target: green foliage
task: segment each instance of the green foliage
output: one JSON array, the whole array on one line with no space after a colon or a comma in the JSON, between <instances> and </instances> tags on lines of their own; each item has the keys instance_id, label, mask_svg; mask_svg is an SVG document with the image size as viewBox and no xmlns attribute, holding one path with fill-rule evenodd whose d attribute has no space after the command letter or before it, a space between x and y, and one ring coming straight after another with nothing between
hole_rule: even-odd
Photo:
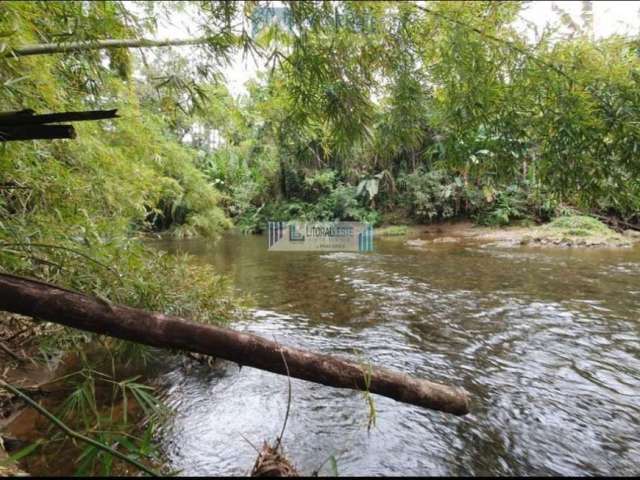
<instances>
[{"instance_id":1,"label":"green foliage","mask_svg":"<svg viewBox=\"0 0 640 480\"><path fill-rule=\"evenodd\" d=\"M249 98L239 107L257 128L245 132L245 139L255 145L268 145L269 156L255 156L256 164L270 164L270 174L258 180L250 203L256 208L271 201L311 201L304 192L311 178L331 172L344 184L357 186L359 195L380 211L406 207L419 222L475 214L485 223L502 224L529 216L540 220L549 219L561 204L633 217L640 208L639 162L635 161L640 143L640 131L632 120L637 116L640 62L635 39L616 36L595 40L591 33L588 8L583 13L582 27L561 13L560 22L571 31L569 36L552 35L552 25L533 42L513 25L524 5L520 2L428 2L424 4L377 2L338 2L313 5L290 5L290 19L298 29L278 32L278 39L265 40L265 48L273 48L273 58L286 58L250 88ZM395 183L408 182L406 187L384 186L374 177L384 170ZM423 176L431 171L432 178L419 180L411 175Z\"/></svg>"},{"instance_id":2,"label":"green foliage","mask_svg":"<svg viewBox=\"0 0 640 480\"><path fill-rule=\"evenodd\" d=\"M479 213L478 220L480 224L502 226L507 225L515 220L519 220L528 216L526 191L516 184L513 184L502 190L495 193L495 199L484 209Z\"/></svg>"},{"instance_id":3,"label":"green foliage","mask_svg":"<svg viewBox=\"0 0 640 480\"><path fill-rule=\"evenodd\" d=\"M578 245L592 245L609 246L614 247L629 246L633 243L624 236L615 232L599 221L591 217L582 215L564 215L557 218L553 221L532 231L532 239L536 242L559 245L562 244L567 246Z\"/></svg>"},{"instance_id":4,"label":"green foliage","mask_svg":"<svg viewBox=\"0 0 640 480\"><path fill-rule=\"evenodd\" d=\"M7 109L32 108L39 112L89 109L117 106L121 117L113 121L76 123L78 137L71 141L8 142L0 145L0 243L0 263L5 271L34 275L89 293L97 293L115 302L191 315L201 319L217 295L225 304L226 289L210 271L198 273L187 265L186 260L163 255L143 245L136 237L136 232L167 229L177 235L215 235L230 224L218 204L221 196L197 165L197 151L181 143L170 131L162 115L142 106L140 91L133 82L127 82L101 63L93 64L91 54L73 56L73 63L65 56L36 56L23 59L0 58L0 72L3 76L29 79L9 87L0 85L0 99ZM18 44L65 27L70 18L96 26L96 36L106 28L105 33L119 25L126 30L126 12L120 3L92 4L87 14L77 3L51 2L9 2L0 15L0 30L14 32L7 40ZM100 90L100 100L73 85L93 82ZM195 282L204 282L200 300L187 286ZM224 309L213 308L212 318L222 319ZM76 68L78 64L86 65L87 69Z\"/></svg>"},{"instance_id":5,"label":"green foliage","mask_svg":"<svg viewBox=\"0 0 640 480\"><path fill-rule=\"evenodd\" d=\"M148 2L137 15L125 2L4 2L0 11L0 100L3 110L31 108L39 112L118 108L121 118L113 121L78 123L78 138L72 141L2 143L0 150L0 270L35 276L112 301L213 322L224 322L238 310L228 284L208 267L193 266L186 257L164 255L142 244L138 234L164 232L180 237L217 234L230 225L228 215L245 231L261 231L269 220L353 220L379 224L382 217L427 222L466 216L485 224L503 225L520 220L550 220L568 206L634 218L640 210L640 59L637 39L620 36L593 39L591 11L585 8L581 26L559 9L561 23L571 31L566 37L544 32L531 43L527 33L513 27L525 2L285 2L281 24L265 24L264 2L202 2L190 4L197 13L194 18L208 38L194 56L181 56L177 50L166 50L148 59L125 49L75 51L62 54L13 57L10 49L32 43L139 37L154 33L159 13L171 15L180 6L174 2ZM246 54L262 53L271 69L248 84L249 95L234 99L220 83L220 69L241 46ZM96 371L89 369L67 404L91 428L99 416L95 407ZM95 336L65 330L53 341L42 342L43 347L65 346L81 351ZM86 451L80 460L81 472L111 473L110 459L97 451ZM146 387L134 381L122 385L111 375L109 381L118 383L119 395L149 406ZM109 347L115 359L148 358L147 350L118 341ZM595 233L588 221L560 219L554 229L580 236ZM238 18L262 17L254 42L244 29L240 35L232 29ZM125 446L125 437L100 429L105 441Z\"/></svg>"},{"instance_id":6,"label":"green foliage","mask_svg":"<svg viewBox=\"0 0 640 480\"><path fill-rule=\"evenodd\" d=\"M521 220L544 222L562 213L562 209L555 196L548 193L545 189L533 187L525 180L520 179L517 183L513 183L499 189L486 185L483 189L484 201L476 213L475 218L478 223L488 225L503 226Z\"/></svg>"},{"instance_id":7,"label":"green foliage","mask_svg":"<svg viewBox=\"0 0 640 480\"><path fill-rule=\"evenodd\" d=\"M130 458L137 460L159 462L159 455L151 440L159 419L167 413L166 409L155 395L152 388L136 382L137 377L118 381L115 376L92 369L85 355L81 354L82 369L56 380L63 383L70 391L66 400L59 408L58 419L76 431L90 432L92 439L126 454ZM75 475L113 475L117 464L110 453L91 444L75 445L59 431L53 432L54 425L51 425L52 434L42 453L47 454L55 443L63 442L64 448L78 451ZM145 426L139 421L144 418Z\"/></svg>"},{"instance_id":8,"label":"green foliage","mask_svg":"<svg viewBox=\"0 0 640 480\"><path fill-rule=\"evenodd\" d=\"M378 216L375 211L369 209L363 206L358 194L357 188L347 185L339 184L329 194L322 196L314 206L307 218L309 220L334 220L359 221L371 223L375 225L379 220Z\"/></svg>"},{"instance_id":9,"label":"green foliage","mask_svg":"<svg viewBox=\"0 0 640 480\"><path fill-rule=\"evenodd\" d=\"M413 173L401 176L398 183L401 192L399 201L413 219L419 222L429 222L464 216L474 218L478 223L486 225L507 225L515 221L527 219L538 221L544 221L555 216L559 207L553 196L538 188L533 188L524 180L504 186L496 186L490 176L472 185L461 176L449 173L444 170L435 170L427 171L422 169Z\"/></svg>"},{"instance_id":10,"label":"green foliage","mask_svg":"<svg viewBox=\"0 0 640 480\"><path fill-rule=\"evenodd\" d=\"M357 195L356 187L343 184L339 182L330 192L319 195L313 203L297 199L283 202L271 202L259 208L248 210L238 221L239 227L247 233L264 231L268 221L288 221L292 220L309 221L358 221L376 225L380 223L381 217L380 213L364 205L361 197Z\"/></svg>"},{"instance_id":11,"label":"green foliage","mask_svg":"<svg viewBox=\"0 0 640 480\"><path fill-rule=\"evenodd\" d=\"M91 51L14 58L0 53L0 101L3 111L31 108L39 113L117 108L120 118L108 121L76 123L77 139L65 141L0 142L0 271L39 278L113 302L183 316L198 321L224 323L237 313L241 302L235 299L228 283L208 266L197 266L186 256L167 255L141 242L140 233L163 232L181 237L197 235L216 236L231 224L220 205L223 197L201 167L199 150L179 140L177 126L188 123L187 117L174 114L179 103L191 115L194 95L207 89L174 78L155 93L149 90L152 80L131 74L135 63L129 50ZM61 328L39 341L45 357L61 350L71 350L83 358L83 370L68 380L72 386L60 413L80 430L133 456L147 458L152 452L152 436L158 404L151 390L138 379L123 380L84 357L84 351L97 343L107 344L115 366L149 359L149 348L120 341L107 341L96 335ZM0 51L32 43L136 37L149 32L149 26L120 2L4 2L0 11ZM89 448L78 452L78 474L113 474L112 458L102 450ZM139 412L133 419L126 416L127 404L137 403ZM140 439L136 435L145 421L150 430ZM124 403L124 416L113 412Z\"/></svg>"},{"instance_id":12,"label":"green foliage","mask_svg":"<svg viewBox=\"0 0 640 480\"><path fill-rule=\"evenodd\" d=\"M337 180L337 172L330 170L321 170L304 179L305 186L310 190L310 195L318 195L331 192L335 188Z\"/></svg>"},{"instance_id":13,"label":"green foliage","mask_svg":"<svg viewBox=\"0 0 640 480\"><path fill-rule=\"evenodd\" d=\"M401 200L415 220L422 222L430 222L437 219L448 219L464 213L472 212L477 207L478 193L475 188L466 185L462 177L448 173L444 170L418 171L401 177L398 182L403 192Z\"/></svg>"}]
</instances>

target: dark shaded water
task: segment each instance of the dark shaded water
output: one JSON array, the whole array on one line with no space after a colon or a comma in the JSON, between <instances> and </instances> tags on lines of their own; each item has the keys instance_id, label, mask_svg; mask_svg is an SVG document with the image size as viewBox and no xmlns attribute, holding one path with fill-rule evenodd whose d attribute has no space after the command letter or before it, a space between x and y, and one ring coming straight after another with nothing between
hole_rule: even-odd
<instances>
[{"instance_id":1,"label":"dark shaded water","mask_svg":"<svg viewBox=\"0 0 640 480\"><path fill-rule=\"evenodd\" d=\"M294 380L292 410L284 440L285 451L300 470L308 475L334 455L339 475L431 475L636 474L640 472L640 249L597 251L502 248L469 243L435 245L429 249L411 249L400 242L376 240L375 251L369 254L268 252L265 237L229 234L216 244L202 240L161 243L161 248L190 252L230 276L239 290L253 295L257 306L250 319L233 327L275 338L283 344L348 356L437 381L464 386L473 396L472 414L459 418L376 397L377 426L367 433L367 406L361 393L338 390ZM246 474L257 454L244 438L257 445L279 434L287 403L287 378L220 362L214 369L198 367L189 371L178 364L162 377L168 402L177 413L163 431L163 451L172 465L186 474ZM332 473L328 461L319 473Z\"/></svg>"}]
</instances>

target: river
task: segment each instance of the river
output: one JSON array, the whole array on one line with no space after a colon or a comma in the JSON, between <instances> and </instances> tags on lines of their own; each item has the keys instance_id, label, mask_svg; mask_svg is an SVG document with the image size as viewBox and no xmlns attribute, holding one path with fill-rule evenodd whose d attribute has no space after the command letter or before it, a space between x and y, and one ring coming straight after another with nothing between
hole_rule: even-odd
<instances>
[{"instance_id":1,"label":"river","mask_svg":"<svg viewBox=\"0 0 640 480\"><path fill-rule=\"evenodd\" d=\"M412 249L401 241L377 239L372 253L269 252L266 237L230 233L216 243L206 240L162 241L159 248L192 253L198 262L211 263L230 278L238 291L252 296L255 304L248 319L233 324L233 328L274 338L282 344L345 356L467 389L473 398L470 414L460 418L407 405L375 395L376 425L368 430L368 407L363 394L293 380L291 412L283 441L286 454L302 473L351 475L631 475L640 472L640 249L598 250L503 247L465 241ZM224 362L188 368L176 360L159 379L174 414L160 434L162 451L171 467L189 475L238 475L248 473L264 440L274 440L280 432L287 407L287 378Z\"/></svg>"}]
</instances>

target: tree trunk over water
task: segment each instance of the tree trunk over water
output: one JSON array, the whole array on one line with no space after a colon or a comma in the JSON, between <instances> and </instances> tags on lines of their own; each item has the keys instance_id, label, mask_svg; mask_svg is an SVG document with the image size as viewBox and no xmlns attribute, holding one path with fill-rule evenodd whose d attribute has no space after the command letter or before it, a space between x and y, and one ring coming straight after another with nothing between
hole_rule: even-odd
<instances>
[{"instance_id":1,"label":"tree trunk over water","mask_svg":"<svg viewBox=\"0 0 640 480\"><path fill-rule=\"evenodd\" d=\"M236 332L230 329L196 323L158 313L108 303L102 300L36 280L0 273L0 309L49 321L75 328L157 347L183 350L210 355L245 365L283 375L288 373L282 357L286 359L290 376L333 387L363 390L389 397L401 402L459 415L468 414L469 402L468 395L464 390L450 387L379 368L361 366L343 359L286 347L252 334Z\"/></svg>"}]
</instances>

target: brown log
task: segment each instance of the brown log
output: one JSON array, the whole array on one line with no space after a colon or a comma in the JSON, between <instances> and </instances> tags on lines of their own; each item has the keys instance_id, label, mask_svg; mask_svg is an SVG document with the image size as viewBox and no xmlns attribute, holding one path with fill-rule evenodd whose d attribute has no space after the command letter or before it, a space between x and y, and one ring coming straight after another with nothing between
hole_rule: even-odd
<instances>
[{"instance_id":1,"label":"brown log","mask_svg":"<svg viewBox=\"0 0 640 480\"><path fill-rule=\"evenodd\" d=\"M0 142L23 140L48 139L72 139L76 137L75 128L71 125L20 125L18 126L0 126Z\"/></svg>"},{"instance_id":2,"label":"brown log","mask_svg":"<svg viewBox=\"0 0 640 480\"><path fill-rule=\"evenodd\" d=\"M191 322L180 318L115 304L40 281L6 274L0 274L0 309L49 321L75 328L157 347L183 350L213 356L282 375L288 374L282 356L286 359L290 376L333 387L363 390L389 397L398 401L458 415L469 413L469 399L466 391L379 368L368 368L340 358L286 347L258 336L220 327Z\"/></svg>"}]
</instances>

